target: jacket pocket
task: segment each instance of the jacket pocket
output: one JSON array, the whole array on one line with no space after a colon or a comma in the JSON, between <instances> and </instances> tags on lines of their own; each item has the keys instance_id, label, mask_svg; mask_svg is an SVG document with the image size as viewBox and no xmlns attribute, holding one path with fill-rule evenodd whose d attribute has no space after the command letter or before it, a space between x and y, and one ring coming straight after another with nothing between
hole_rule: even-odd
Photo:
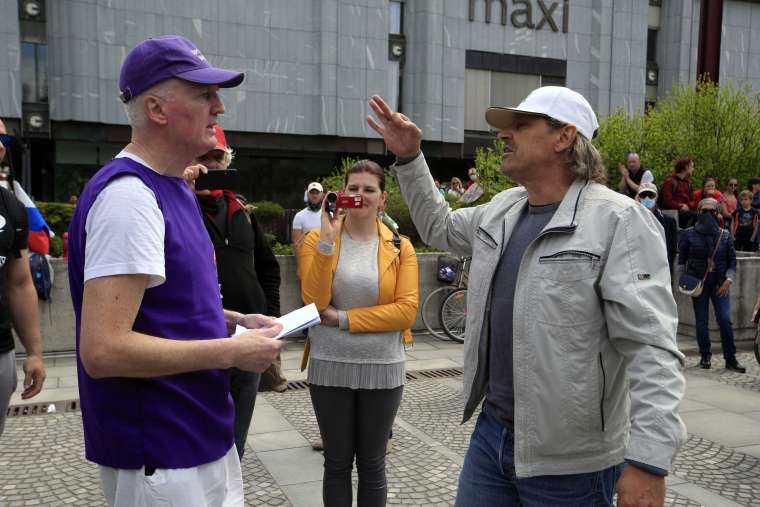
<instances>
[{"instance_id":1,"label":"jacket pocket","mask_svg":"<svg viewBox=\"0 0 760 507\"><path fill-rule=\"evenodd\" d=\"M533 445L542 456L592 453L601 450L604 445L602 422L600 416L600 401L603 395L603 376L600 370L598 350L598 338L604 327L604 319L581 324L564 326L540 321L535 323L536 349L535 367L529 369L528 375L523 377L526 383L515 393L533 393L529 400L521 398L515 403L523 403L535 409L535 427L527 429L534 437ZM525 389L529 384L534 387Z\"/></svg>"},{"instance_id":2,"label":"jacket pocket","mask_svg":"<svg viewBox=\"0 0 760 507\"><path fill-rule=\"evenodd\" d=\"M537 272L539 277L551 280L568 282L594 278L598 276L601 266L601 256L590 252L575 250L567 250L539 257L538 261L539 265Z\"/></svg>"},{"instance_id":3,"label":"jacket pocket","mask_svg":"<svg viewBox=\"0 0 760 507\"><path fill-rule=\"evenodd\" d=\"M497 241L487 232L481 227L479 227L475 234L476 238L480 240L484 244L493 249L497 249L498 245Z\"/></svg>"}]
</instances>

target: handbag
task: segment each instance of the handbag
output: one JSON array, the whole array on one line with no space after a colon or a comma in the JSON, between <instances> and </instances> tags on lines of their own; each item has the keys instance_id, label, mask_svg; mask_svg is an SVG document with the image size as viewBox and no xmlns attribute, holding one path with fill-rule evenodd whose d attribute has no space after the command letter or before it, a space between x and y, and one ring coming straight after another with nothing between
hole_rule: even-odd
<instances>
[{"instance_id":1,"label":"handbag","mask_svg":"<svg viewBox=\"0 0 760 507\"><path fill-rule=\"evenodd\" d=\"M705 274L701 279L695 276L684 273L679 277L678 288L679 292L688 296L695 298L699 297L702 293L704 283L708 275L712 268L715 255L722 239L724 230L721 230L720 234L707 265L707 268Z\"/></svg>"}]
</instances>

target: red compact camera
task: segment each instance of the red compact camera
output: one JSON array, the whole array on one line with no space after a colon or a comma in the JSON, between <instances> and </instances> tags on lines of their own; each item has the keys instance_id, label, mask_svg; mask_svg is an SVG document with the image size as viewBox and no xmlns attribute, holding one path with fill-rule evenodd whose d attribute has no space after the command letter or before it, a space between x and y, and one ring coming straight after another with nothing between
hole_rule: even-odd
<instances>
[{"instance_id":1,"label":"red compact camera","mask_svg":"<svg viewBox=\"0 0 760 507\"><path fill-rule=\"evenodd\" d=\"M345 194L341 192L329 192L326 194L327 206L327 211L333 214L340 208L361 208L363 205L363 197L358 194Z\"/></svg>"}]
</instances>

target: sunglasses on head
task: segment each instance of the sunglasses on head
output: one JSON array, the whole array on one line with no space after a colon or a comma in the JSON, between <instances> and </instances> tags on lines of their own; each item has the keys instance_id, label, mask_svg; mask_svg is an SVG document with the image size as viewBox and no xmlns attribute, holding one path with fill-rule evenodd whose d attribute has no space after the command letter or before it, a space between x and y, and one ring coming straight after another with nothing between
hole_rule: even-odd
<instances>
[{"instance_id":1,"label":"sunglasses on head","mask_svg":"<svg viewBox=\"0 0 760 507\"><path fill-rule=\"evenodd\" d=\"M655 198L656 196L657 195L652 192L643 192L638 195L642 198Z\"/></svg>"}]
</instances>

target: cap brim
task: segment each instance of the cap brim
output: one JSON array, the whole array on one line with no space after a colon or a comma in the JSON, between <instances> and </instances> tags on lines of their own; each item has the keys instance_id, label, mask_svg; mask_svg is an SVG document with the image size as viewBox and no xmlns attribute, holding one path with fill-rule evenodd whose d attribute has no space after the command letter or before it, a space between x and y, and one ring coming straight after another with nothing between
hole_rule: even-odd
<instances>
[{"instance_id":1,"label":"cap brim","mask_svg":"<svg viewBox=\"0 0 760 507\"><path fill-rule=\"evenodd\" d=\"M241 72L233 71L211 67L196 69L175 75L176 78L198 84L213 85L217 85L223 88L229 88L237 86L243 82L245 75Z\"/></svg>"},{"instance_id":2,"label":"cap brim","mask_svg":"<svg viewBox=\"0 0 760 507\"><path fill-rule=\"evenodd\" d=\"M551 118L545 114L522 110L516 108L494 107L490 107L486 110L485 117L487 123L493 127L501 129L510 127L513 123L516 116L520 115L547 118Z\"/></svg>"}]
</instances>

